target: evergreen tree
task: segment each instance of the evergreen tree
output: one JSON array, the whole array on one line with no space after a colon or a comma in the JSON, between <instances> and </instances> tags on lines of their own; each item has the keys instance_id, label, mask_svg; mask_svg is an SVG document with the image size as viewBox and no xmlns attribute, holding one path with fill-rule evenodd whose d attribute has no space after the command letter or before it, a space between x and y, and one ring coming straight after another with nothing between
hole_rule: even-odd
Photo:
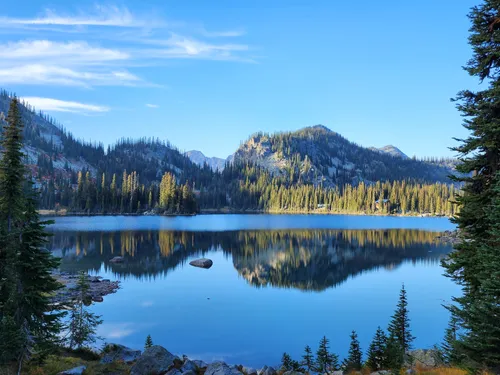
<instances>
[{"instance_id":1,"label":"evergreen tree","mask_svg":"<svg viewBox=\"0 0 500 375\"><path fill-rule=\"evenodd\" d=\"M68 342L70 348L82 348L89 344L95 343L98 338L96 334L97 328L102 322L99 316L91 312L85 306L90 302L88 292L90 287L86 274L82 272L79 277L77 285L79 296L70 313L69 331Z\"/></svg>"},{"instance_id":2,"label":"evergreen tree","mask_svg":"<svg viewBox=\"0 0 500 375\"><path fill-rule=\"evenodd\" d=\"M58 289L59 285L51 276L51 270L59 265L49 252L43 249L47 235L44 230L46 222L40 222L36 207L36 196L31 183L26 177L23 165L22 136L23 125L20 116L17 98L12 98L6 125L3 129L3 137L1 142L2 156L0 163L0 271L2 275L0 279L0 342L3 342L0 358L3 363L18 360L18 372L20 372L24 361L36 355L43 356L57 339L60 328L60 314L52 312L50 305L50 295Z\"/></svg>"},{"instance_id":3,"label":"evergreen tree","mask_svg":"<svg viewBox=\"0 0 500 375\"><path fill-rule=\"evenodd\" d=\"M338 370L339 368L338 355L329 352L329 340L324 336L320 341L318 349L316 355L316 370L321 373Z\"/></svg>"},{"instance_id":4,"label":"evergreen tree","mask_svg":"<svg viewBox=\"0 0 500 375\"><path fill-rule=\"evenodd\" d=\"M314 357L311 348L307 344L304 350L304 354L302 358L303 359L302 364L308 373L310 373L315 370L314 369Z\"/></svg>"},{"instance_id":5,"label":"evergreen tree","mask_svg":"<svg viewBox=\"0 0 500 375\"><path fill-rule=\"evenodd\" d=\"M446 330L443 342L440 348L441 354L442 352L443 362L448 365L460 365L460 357L458 349L458 335L457 331L458 329L458 325L455 318L452 316L450 319L448 326Z\"/></svg>"},{"instance_id":6,"label":"evergreen tree","mask_svg":"<svg viewBox=\"0 0 500 375\"><path fill-rule=\"evenodd\" d=\"M404 354L411 349L411 343L415 338L411 335L409 314L406 290L403 284L400 294L399 301L395 312L389 325L388 329L390 336L397 339Z\"/></svg>"},{"instance_id":7,"label":"evergreen tree","mask_svg":"<svg viewBox=\"0 0 500 375\"><path fill-rule=\"evenodd\" d=\"M380 371L387 362L385 357L387 342L387 338L385 333L379 326L369 347L367 355L368 359L366 365L373 371Z\"/></svg>"},{"instance_id":8,"label":"evergreen tree","mask_svg":"<svg viewBox=\"0 0 500 375\"><path fill-rule=\"evenodd\" d=\"M387 340L387 344L385 349L384 358L385 362L383 366L386 369L390 369L395 375L399 375L400 371L404 364L404 358L405 354L400 342L398 338L392 335L391 334Z\"/></svg>"},{"instance_id":9,"label":"evergreen tree","mask_svg":"<svg viewBox=\"0 0 500 375\"><path fill-rule=\"evenodd\" d=\"M467 362L476 370L490 368L497 372L500 371L500 321L498 316L500 290L498 283L498 269L500 258L497 229L491 226L495 221L494 207L500 198L495 188L500 168L500 100L500 0L483 0L481 4L472 8L469 17L472 23L469 40L474 55L465 68L468 73L483 83L482 90L477 92L466 90L459 93L456 99L458 103L457 107L465 119L464 126L471 134L454 150L459 152L461 162L456 169L464 174L457 179L464 183L463 194L457 197L460 210L455 220L460 231L461 241L443 264L449 277L462 287L463 294L453 300L457 303L449 309L463 328L463 333L457 343Z\"/></svg>"},{"instance_id":10,"label":"evergreen tree","mask_svg":"<svg viewBox=\"0 0 500 375\"><path fill-rule=\"evenodd\" d=\"M362 364L362 353L359 342L357 334L354 330L350 336L351 340L347 358L345 360L343 366L347 372L356 371L360 371Z\"/></svg>"},{"instance_id":11,"label":"evergreen tree","mask_svg":"<svg viewBox=\"0 0 500 375\"><path fill-rule=\"evenodd\" d=\"M153 343L151 335L148 334L148 335L145 342L145 349L151 348L153 345Z\"/></svg>"},{"instance_id":12,"label":"evergreen tree","mask_svg":"<svg viewBox=\"0 0 500 375\"><path fill-rule=\"evenodd\" d=\"M293 361L289 354L285 352L286 353L283 353L281 361L281 367L282 371L286 372L287 371L291 371L293 367L292 368L292 363Z\"/></svg>"}]
</instances>

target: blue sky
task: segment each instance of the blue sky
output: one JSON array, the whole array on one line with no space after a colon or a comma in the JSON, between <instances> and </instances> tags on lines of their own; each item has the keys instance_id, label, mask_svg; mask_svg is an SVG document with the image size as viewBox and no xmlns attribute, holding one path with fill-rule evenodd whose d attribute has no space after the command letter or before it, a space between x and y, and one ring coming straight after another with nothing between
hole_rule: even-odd
<instances>
[{"instance_id":1,"label":"blue sky","mask_svg":"<svg viewBox=\"0 0 500 375\"><path fill-rule=\"evenodd\" d=\"M469 22L465 14L480 0L359 1L317 0L217 0L163 0L110 2L26 0L22 2L6 2L0 9L0 87L13 91L57 119L78 137L112 143L118 138L152 136L167 139L182 150L198 149L208 156L227 157L252 133L294 130L308 125L323 124L362 146L396 145L409 155L426 156L451 156L452 137L465 137L467 133L461 126L461 117L450 100L460 89L477 87L477 83L460 68L472 56L467 41Z\"/></svg>"}]
</instances>

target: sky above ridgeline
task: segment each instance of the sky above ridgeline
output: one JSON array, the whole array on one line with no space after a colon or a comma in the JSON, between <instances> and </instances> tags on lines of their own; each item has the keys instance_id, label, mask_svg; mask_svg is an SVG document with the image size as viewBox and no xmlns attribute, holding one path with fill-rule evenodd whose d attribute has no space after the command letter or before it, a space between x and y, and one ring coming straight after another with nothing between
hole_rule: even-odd
<instances>
[{"instance_id":1,"label":"sky above ridgeline","mask_svg":"<svg viewBox=\"0 0 500 375\"><path fill-rule=\"evenodd\" d=\"M261 0L245 1L223 0L142 0L98 3L94 1L26 0L22 2L4 2L0 10L0 87L13 92L55 118L78 137L110 144L122 137L156 137L168 140L182 150L198 149L208 156L227 157L252 133L294 130L320 123L365 147L394 144L410 156L454 156L448 148L456 144L451 137L466 137L461 118L450 99L460 90L478 86L461 68L472 55L467 42L469 23L467 12L480 0L425 0L413 1Z\"/></svg>"}]
</instances>

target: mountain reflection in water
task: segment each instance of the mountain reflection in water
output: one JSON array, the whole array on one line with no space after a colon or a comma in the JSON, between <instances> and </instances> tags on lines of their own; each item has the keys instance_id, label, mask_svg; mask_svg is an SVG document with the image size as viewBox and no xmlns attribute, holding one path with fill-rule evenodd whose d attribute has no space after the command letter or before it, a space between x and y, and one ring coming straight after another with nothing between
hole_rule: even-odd
<instances>
[{"instance_id":1,"label":"mountain reflection in water","mask_svg":"<svg viewBox=\"0 0 500 375\"><path fill-rule=\"evenodd\" d=\"M61 270L73 272L80 271L97 272L103 268L118 278L153 278L166 275L180 265L185 264L188 258L201 256L210 251L220 251L232 259L234 268L251 286L260 287L291 288L308 291L319 291L338 286L350 277L381 267L393 268L407 261L436 264L452 249L450 245L439 243L434 239L439 233L426 231L405 229L384 230L257 230L209 232L169 231L159 230L145 231L91 232L57 231L51 239L50 248L58 256L62 257ZM117 255L124 256L124 263L111 263L109 259Z\"/></svg>"}]
</instances>

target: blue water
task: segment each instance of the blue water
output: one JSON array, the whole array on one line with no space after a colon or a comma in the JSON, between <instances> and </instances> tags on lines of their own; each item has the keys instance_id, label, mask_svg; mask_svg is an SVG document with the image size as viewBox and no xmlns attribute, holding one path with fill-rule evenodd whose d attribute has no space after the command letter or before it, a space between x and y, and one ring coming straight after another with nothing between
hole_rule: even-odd
<instances>
[{"instance_id":1,"label":"blue water","mask_svg":"<svg viewBox=\"0 0 500 375\"><path fill-rule=\"evenodd\" d=\"M284 350L299 360L306 343L314 349L324 334L331 340L331 349L342 357L346 355L351 330L356 329L365 351L378 325L386 327L396 305L402 282L407 288L412 329L416 338L414 347L427 348L441 341L449 316L442 305L459 293L459 288L442 275L440 261L452 248L435 241L438 232L454 228L445 218L418 218L357 216L267 215L201 215L193 217L57 217L50 246L55 254L62 257L62 270L74 272L82 270L121 282L121 289L91 308L105 320L98 332L108 341L142 349L147 334L151 334L154 342L177 354L208 361L218 359L257 367L277 364ZM191 267L188 262L202 256L212 259L215 265L208 270ZM112 264L108 260L117 255L125 256L125 263Z\"/></svg>"}]
</instances>

